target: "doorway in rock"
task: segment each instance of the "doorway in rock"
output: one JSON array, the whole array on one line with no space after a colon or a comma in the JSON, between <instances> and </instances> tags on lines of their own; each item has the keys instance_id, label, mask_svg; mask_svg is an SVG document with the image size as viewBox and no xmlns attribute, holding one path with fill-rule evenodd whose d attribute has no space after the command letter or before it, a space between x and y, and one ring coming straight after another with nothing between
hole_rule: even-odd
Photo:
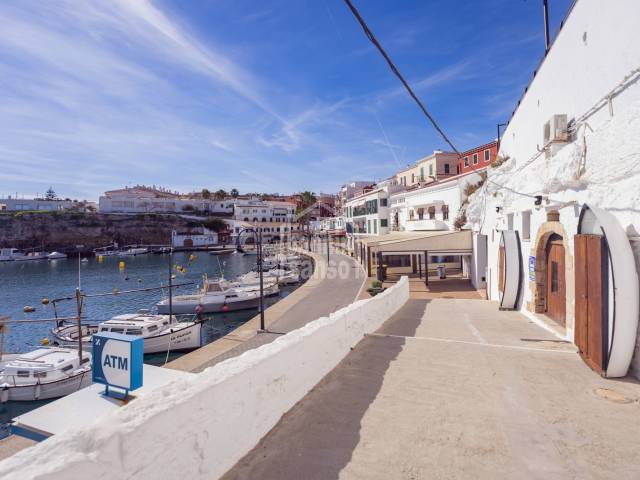
<instances>
[{"instance_id":1,"label":"doorway in rock","mask_svg":"<svg viewBox=\"0 0 640 480\"><path fill-rule=\"evenodd\" d=\"M547 242L545 251L546 255L546 314L548 317L564 327L566 324L566 293L565 270L565 250L563 244L563 237L557 234L553 234L549 238Z\"/></svg>"}]
</instances>

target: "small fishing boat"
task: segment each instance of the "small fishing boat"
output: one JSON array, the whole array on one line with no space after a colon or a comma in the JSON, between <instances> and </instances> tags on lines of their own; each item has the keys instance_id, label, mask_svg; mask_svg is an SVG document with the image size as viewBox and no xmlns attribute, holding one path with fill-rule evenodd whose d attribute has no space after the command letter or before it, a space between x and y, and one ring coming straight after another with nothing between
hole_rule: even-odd
<instances>
[{"instance_id":1,"label":"small fishing boat","mask_svg":"<svg viewBox=\"0 0 640 480\"><path fill-rule=\"evenodd\" d=\"M19 249L13 248L2 248L0 251L0 262L7 261L14 261L18 258L25 256Z\"/></svg>"},{"instance_id":2,"label":"small fishing boat","mask_svg":"<svg viewBox=\"0 0 640 480\"><path fill-rule=\"evenodd\" d=\"M144 354L163 352L195 349L201 347L200 333L201 323L196 321L180 322L174 316L170 319L168 315L153 315L144 310L138 313L119 315L99 324L81 324L81 339L84 349L90 350L92 346L91 336L99 332L111 332L129 335L139 335L144 338ZM76 323L65 323L52 329L51 334L54 345L77 347L78 343L78 328Z\"/></svg>"},{"instance_id":3,"label":"small fishing boat","mask_svg":"<svg viewBox=\"0 0 640 480\"><path fill-rule=\"evenodd\" d=\"M98 332L110 332L144 337L144 354L195 349L201 347L201 329L202 323L198 321L190 321L182 322L177 320L175 316L159 315L148 313L136 313L119 315L98 325Z\"/></svg>"},{"instance_id":4,"label":"small fishing boat","mask_svg":"<svg viewBox=\"0 0 640 480\"><path fill-rule=\"evenodd\" d=\"M0 374L0 402L5 403L9 401L26 401L41 400L65 396L87 386L92 383L91 364L91 353L83 352L81 360L77 350L61 348L41 348L21 355L2 364Z\"/></svg>"},{"instance_id":5,"label":"small fishing boat","mask_svg":"<svg viewBox=\"0 0 640 480\"><path fill-rule=\"evenodd\" d=\"M67 255L63 253L55 251L46 256L47 259L50 260L62 259L67 258Z\"/></svg>"},{"instance_id":6,"label":"small fishing boat","mask_svg":"<svg viewBox=\"0 0 640 480\"><path fill-rule=\"evenodd\" d=\"M233 253L236 250L233 248L221 248L223 249L218 249L210 250L209 253L211 255L220 255Z\"/></svg>"},{"instance_id":7,"label":"small fishing boat","mask_svg":"<svg viewBox=\"0 0 640 480\"><path fill-rule=\"evenodd\" d=\"M300 272L292 270L287 270L280 268L263 271L263 282L269 282L275 280L280 285L290 285L298 283L300 280ZM259 271L255 270L238 277L238 281L243 285L259 285Z\"/></svg>"},{"instance_id":8,"label":"small fishing boat","mask_svg":"<svg viewBox=\"0 0 640 480\"><path fill-rule=\"evenodd\" d=\"M42 260L46 260L48 257L46 253L47 252L39 251L33 251L35 252L30 252L19 255L18 255L13 259L16 261L27 261Z\"/></svg>"},{"instance_id":9,"label":"small fishing boat","mask_svg":"<svg viewBox=\"0 0 640 480\"><path fill-rule=\"evenodd\" d=\"M163 254L167 254L171 253L171 247L161 247L152 251L153 254L157 254L159 255Z\"/></svg>"},{"instance_id":10,"label":"small fishing boat","mask_svg":"<svg viewBox=\"0 0 640 480\"><path fill-rule=\"evenodd\" d=\"M103 256L101 257L111 256L115 256L119 254L120 252L117 247L116 245L108 245L110 246L101 247L94 249L93 252L96 257Z\"/></svg>"},{"instance_id":11,"label":"small fishing boat","mask_svg":"<svg viewBox=\"0 0 640 480\"><path fill-rule=\"evenodd\" d=\"M238 282L230 282L224 279L210 280L205 277L202 288L199 292L189 295L180 295L172 298L172 312L180 314L209 313L224 312L257 308L260 303L260 290L258 285L243 285ZM263 296L277 295L279 291L278 283L274 280L264 281L263 288ZM156 305L159 314L169 314L169 299L164 299Z\"/></svg>"},{"instance_id":12,"label":"small fishing boat","mask_svg":"<svg viewBox=\"0 0 640 480\"><path fill-rule=\"evenodd\" d=\"M149 253L149 252L148 248L144 247L132 247L127 249L120 252L119 253L120 256L132 256L141 255Z\"/></svg>"}]
</instances>

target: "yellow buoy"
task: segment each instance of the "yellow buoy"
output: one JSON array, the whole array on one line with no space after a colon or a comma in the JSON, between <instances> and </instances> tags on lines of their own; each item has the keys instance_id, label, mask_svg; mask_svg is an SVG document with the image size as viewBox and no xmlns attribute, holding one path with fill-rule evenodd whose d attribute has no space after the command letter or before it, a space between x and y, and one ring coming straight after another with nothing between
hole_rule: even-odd
<instances>
[{"instance_id":1,"label":"yellow buoy","mask_svg":"<svg viewBox=\"0 0 640 480\"><path fill-rule=\"evenodd\" d=\"M44 305L48 305L50 302L48 298L46 297L44 297L41 301L42 304Z\"/></svg>"},{"instance_id":2,"label":"yellow buoy","mask_svg":"<svg viewBox=\"0 0 640 480\"><path fill-rule=\"evenodd\" d=\"M124 261L120 261L119 264L119 268L120 270L124 270L125 268L125 263Z\"/></svg>"},{"instance_id":3,"label":"yellow buoy","mask_svg":"<svg viewBox=\"0 0 640 480\"><path fill-rule=\"evenodd\" d=\"M98 261L99 263L103 263L104 258L103 255L99 255L98 257Z\"/></svg>"},{"instance_id":4,"label":"yellow buoy","mask_svg":"<svg viewBox=\"0 0 640 480\"><path fill-rule=\"evenodd\" d=\"M41 345L45 345L43 346L49 345L49 339L47 338L43 338L41 341Z\"/></svg>"}]
</instances>

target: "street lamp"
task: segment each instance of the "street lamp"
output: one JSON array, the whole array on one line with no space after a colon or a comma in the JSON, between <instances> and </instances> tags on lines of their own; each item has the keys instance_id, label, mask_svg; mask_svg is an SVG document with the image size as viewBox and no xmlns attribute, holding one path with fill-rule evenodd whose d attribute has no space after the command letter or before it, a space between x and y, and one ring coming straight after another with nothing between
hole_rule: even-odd
<instances>
[{"instance_id":1,"label":"street lamp","mask_svg":"<svg viewBox=\"0 0 640 480\"><path fill-rule=\"evenodd\" d=\"M262 240L262 232L260 228L248 227L240 230L237 235L236 240L236 247L238 251L242 251L240 240L242 234L246 232L253 233L257 246L257 265L259 272L260 300L260 304L259 308L260 312L260 328L259 332L265 332L264 304L263 285L263 263Z\"/></svg>"}]
</instances>

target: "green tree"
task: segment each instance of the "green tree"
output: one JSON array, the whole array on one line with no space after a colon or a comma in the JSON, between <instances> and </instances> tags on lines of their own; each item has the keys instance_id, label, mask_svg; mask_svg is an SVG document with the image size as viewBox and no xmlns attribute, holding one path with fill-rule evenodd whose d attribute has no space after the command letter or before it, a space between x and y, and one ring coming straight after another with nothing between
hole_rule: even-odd
<instances>
[{"instance_id":1,"label":"green tree","mask_svg":"<svg viewBox=\"0 0 640 480\"><path fill-rule=\"evenodd\" d=\"M203 199L209 199L211 198L211 194L209 190L205 188L203 188L201 192L201 195Z\"/></svg>"},{"instance_id":2,"label":"green tree","mask_svg":"<svg viewBox=\"0 0 640 480\"><path fill-rule=\"evenodd\" d=\"M301 206L303 210L304 209L309 207L316 203L316 197L314 193L309 191L305 191L300 193Z\"/></svg>"},{"instance_id":3,"label":"green tree","mask_svg":"<svg viewBox=\"0 0 640 480\"><path fill-rule=\"evenodd\" d=\"M230 194L233 198L237 198L239 196L239 192L236 188L232 188L234 189L231 189Z\"/></svg>"},{"instance_id":4,"label":"green tree","mask_svg":"<svg viewBox=\"0 0 640 480\"><path fill-rule=\"evenodd\" d=\"M50 185L50 187L45 194L45 199L48 200L55 200L57 199L57 195Z\"/></svg>"},{"instance_id":5,"label":"green tree","mask_svg":"<svg viewBox=\"0 0 640 480\"><path fill-rule=\"evenodd\" d=\"M210 217L203 221L202 220L202 225L206 228L210 230L214 231L218 233L227 229L227 225L225 221L219 218L215 217Z\"/></svg>"},{"instance_id":6,"label":"green tree","mask_svg":"<svg viewBox=\"0 0 640 480\"><path fill-rule=\"evenodd\" d=\"M222 200L227 197L227 192L223 189L218 189L214 194L214 199L218 200Z\"/></svg>"}]
</instances>

